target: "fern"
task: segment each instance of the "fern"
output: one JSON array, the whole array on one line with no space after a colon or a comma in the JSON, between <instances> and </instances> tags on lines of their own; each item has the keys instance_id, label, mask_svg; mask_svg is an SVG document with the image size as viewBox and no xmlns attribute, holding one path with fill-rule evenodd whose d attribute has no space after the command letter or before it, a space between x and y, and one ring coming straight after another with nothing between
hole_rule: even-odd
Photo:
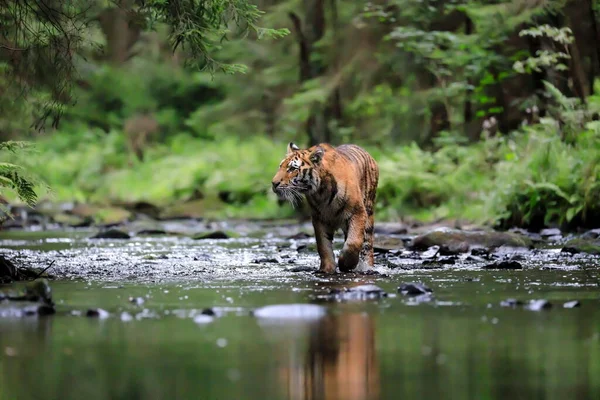
<instances>
[{"instance_id":1,"label":"fern","mask_svg":"<svg viewBox=\"0 0 600 400\"><path fill-rule=\"evenodd\" d=\"M24 202L31 207L35 206L38 197L35 191L35 183L33 179L28 176L27 172L23 167L16 164L5 162L0 162L0 192L4 189L8 189L12 190L16 193L20 200ZM0 149L14 153L26 148L30 147L30 143L26 142L10 141L5 142L0 142ZM0 209L0 211L10 215L6 209Z\"/></svg>"}]
</instances>

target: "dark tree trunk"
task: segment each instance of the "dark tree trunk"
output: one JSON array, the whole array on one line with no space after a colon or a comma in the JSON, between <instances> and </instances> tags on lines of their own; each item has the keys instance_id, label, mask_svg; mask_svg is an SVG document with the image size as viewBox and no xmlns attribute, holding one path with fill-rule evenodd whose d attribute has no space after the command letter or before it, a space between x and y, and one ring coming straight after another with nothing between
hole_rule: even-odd
<instances>
[{"instance_id":1,"label":"dark tree trunk","mask_svg":"<svg viewBox=\"0 0 600 400\"><path fill-rule=\"evenodd\" d=\"M593 3L593 0L588 0L589 14L591 21L591 34L589 39L591 43L595 43L595 51L592 57L591 64L591 76L589 80L590 88L590 92L593 93L594 79L600 75L600 32L598 28L597 18Z\"/></svg>"},{"instance_id":2,"label":"dark tree trunk","mask_svg":"<svg viewBox=\"0 0 600 400\"><path fill-rule=\"evenodd\" d=\"M464 105L464 123L465 127L469 126L473 118L473 112L471 98L470 89L468 89ZM470 36L473 32L473 24L471 20L468 16L465 16L465 34ZM470 88L473 83L471 79L467 79L467 83Z\"/></svg>"},{"instance_id":3,"label":"dark tree trunk","mask_svg":"<svg viewBox=\"0 0 600 400\"><path fill-rule=\"evenodd\" d=\"M305 16L304 27L299 17L295 13L290 13L289 16L292 21L297 41L299 45L299 63L300 75L299 79L300 83L322 76L325 73L326 67L323 62L312 57L315 44L322 39L325 33L325 0L304 0ZM311 114L306 122L306 130L310 145L331 141L330 133L328 127L328 107L323 107L314 103L311 107Z\"/></svg>"}]
</instances>

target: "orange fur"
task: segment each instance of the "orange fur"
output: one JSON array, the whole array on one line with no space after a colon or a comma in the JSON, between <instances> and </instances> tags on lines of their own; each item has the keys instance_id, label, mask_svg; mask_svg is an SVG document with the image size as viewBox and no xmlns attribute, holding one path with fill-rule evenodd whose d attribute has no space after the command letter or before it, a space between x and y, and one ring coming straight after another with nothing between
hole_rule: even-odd
<instances>
[{"instance_id":1,"label":"orange fur","mask_svg":"<svg viewBox=\"0 0 600 400\"><path fill-rule=\"evenodd\" d=\"M366 151L355 145L345 145L334 147L328 144L321 144L302 151L291 142L288 147L288 152L272 182L274 192L293 203L299 202L301 195L305 196L312 211L312 219L320 261L320 270L327 273L335 272L335 262L332 243L335 231L341 228L344 232L345 242L338 261L339 270L345 272L355 269L361 257L371 268L374 264L373 251L374 205L379 175L379 170L375 161Z\"/></svg>"}]
</instances>

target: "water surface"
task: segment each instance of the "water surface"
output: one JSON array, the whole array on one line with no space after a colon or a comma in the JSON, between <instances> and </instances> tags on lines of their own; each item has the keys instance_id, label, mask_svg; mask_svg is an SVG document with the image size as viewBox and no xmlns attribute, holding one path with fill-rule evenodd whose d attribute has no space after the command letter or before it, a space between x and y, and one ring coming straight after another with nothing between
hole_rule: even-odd
<instances>
[{"instance_id":1,"label":"water surface","mask_svg":"<svg viewBox=\"0 0 600 400\"><path fill-rule=\"evenodd\" d=\"M447 399L600 399L600 314L596 259L564 258L554 250L528 258L524 271L486 271L476 264L460 264L431 269L420 268L413 258L399 259L408 267L391 269L381 261L376 269L385 276L349 275L326 277L307 272L289 272L291 267L319 265L316 253L301 248L313 240L288 240L282 228L246 228L238 239L199 241L173 236L93 241L88 231L27 233L1 232L0 244L3 254L29 265L44 266L56 259L51 271L59 279L51 282L58 312L55 316L0 320L0 399L9 399L289 399L393 399L401 397ZM258 318L251 313L264 305L313 303L324 307L324 315L292 320ZM318 297L332 290L371 283L378 285L392 296L378 300L358 302L322 302ZM433 300L423 303L396 293L399 284L414 281L423 282L434 290ZM555 307L541 312L499 306L506 298L548 299ZM111 314L105 319L84 317L87 309L100 307ZM562 309L563 302L580 299L581 308ZM201 312L211 307L217 315L209 323ZM129 298L144 298L143 304L133 304Z\"/></svg>"}]
</instances>

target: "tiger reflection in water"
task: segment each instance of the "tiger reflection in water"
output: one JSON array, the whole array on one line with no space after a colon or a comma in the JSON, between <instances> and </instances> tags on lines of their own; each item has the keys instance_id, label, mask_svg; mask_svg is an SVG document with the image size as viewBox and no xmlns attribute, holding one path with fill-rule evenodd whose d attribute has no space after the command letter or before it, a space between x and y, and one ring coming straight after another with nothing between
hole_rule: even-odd
<instances>
[{"instance_id":1,"label":"tiger reflection in water","mask_svg":"<svg viewBox=\"0 0 600 400\"><path fill-rule=\"evenodd\" d=\"M280 383L286 392L286 398L294 400L379 400L379 373L375 345L375 328L373 318L365 313L345 313L338 315L329 315L321 319L310 328L308 348L304 357L287 353L290 358L285 365L279 367Z\"/></svg>"}]
</instances>

